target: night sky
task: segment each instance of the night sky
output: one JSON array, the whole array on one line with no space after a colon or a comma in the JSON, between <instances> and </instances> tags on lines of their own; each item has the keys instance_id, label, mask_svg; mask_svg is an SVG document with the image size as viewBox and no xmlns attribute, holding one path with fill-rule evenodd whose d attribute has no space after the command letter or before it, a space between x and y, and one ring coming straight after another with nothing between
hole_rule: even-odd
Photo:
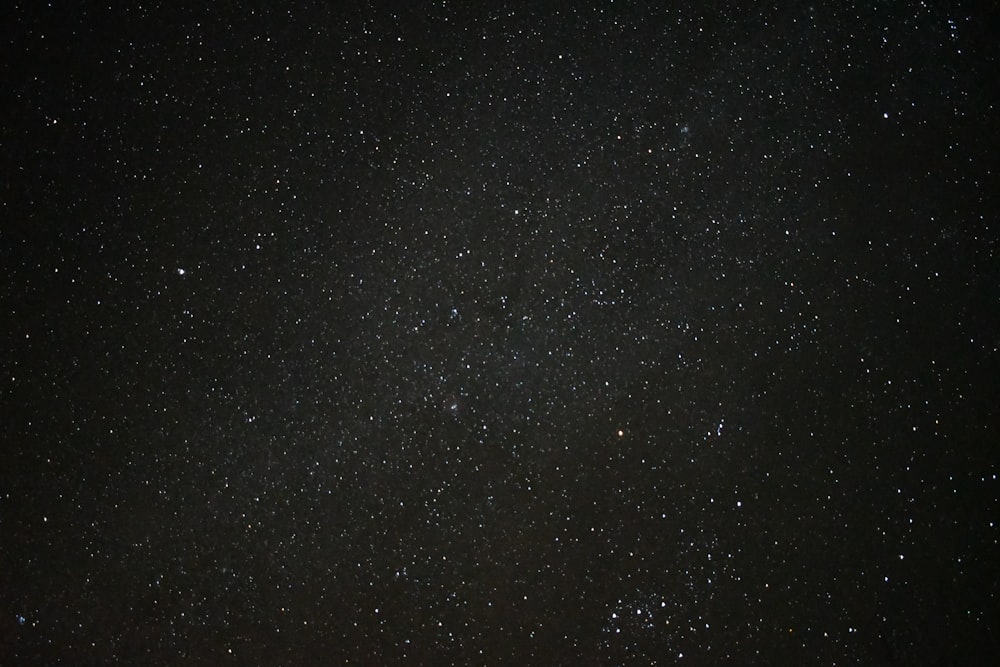
<instances>
[{"instance_id":1,"label":"night sky","mask_svg":"<svg viewBox=\"0 0 1000 667\"><path fill-rule=\"evenodd\" d=\"M750 10L608 2L490 8L491 3L266 3L205 3L209 9L31 2L3 10L0 53L0 664L833 665L997 665L1000 650L1000 15L970 2L780 2Z\"/></svg>"}]
</instances>

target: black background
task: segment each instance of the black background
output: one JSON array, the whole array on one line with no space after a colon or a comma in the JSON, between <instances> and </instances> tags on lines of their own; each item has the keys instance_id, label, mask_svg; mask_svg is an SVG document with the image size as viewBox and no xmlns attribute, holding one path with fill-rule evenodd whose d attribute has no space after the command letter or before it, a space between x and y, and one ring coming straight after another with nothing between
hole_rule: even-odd
<instances>
[{"instance_id":1,"label":"black background","mask_svg":"<svg viewBox=\"0 0 1000 667\"><path fill-rule=\"evenodd\" d=\"M499 8L439 2L389 9L362 3L240 3L189 9L161 6L19 3L3 12L0 224L0 660L5 664L875 664L995 664L998 660L1000 290L997 156L1000 145L997 15L973 3L785 2L751 10L676 3L535 3Z\"/></svg>"}]
</instances>

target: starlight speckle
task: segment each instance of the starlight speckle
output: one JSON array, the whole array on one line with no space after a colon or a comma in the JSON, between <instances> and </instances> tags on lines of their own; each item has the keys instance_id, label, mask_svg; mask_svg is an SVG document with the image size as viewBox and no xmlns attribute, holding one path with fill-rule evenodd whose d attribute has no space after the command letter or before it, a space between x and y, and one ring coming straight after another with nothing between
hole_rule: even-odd
<instances>
[{"instance_id":1,"label":"starlight speckle","mask_svg":"<svg viewBox=\"0 0 1000 667\"><path fill-rule=\"evenodd\" d=\"M981 2L948 14L940 3L885 2L812 5L537 3L503 10L474 3L210 3L133 8L17 3L6 15L3 135L0 379L0 594L0 664L187 664L225 655L260 664L661 664L815 664L1000 664L995 592L997 525L998 229L997 16Z\"/></svg>"}]
</instances>

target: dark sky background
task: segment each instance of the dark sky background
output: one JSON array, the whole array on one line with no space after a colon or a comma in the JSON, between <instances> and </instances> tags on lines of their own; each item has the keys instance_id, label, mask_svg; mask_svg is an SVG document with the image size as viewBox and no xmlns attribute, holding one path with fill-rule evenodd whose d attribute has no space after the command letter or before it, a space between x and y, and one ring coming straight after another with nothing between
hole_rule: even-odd
<instances>
[{"instance_id":1,"label":"dark sky background","mask_svg":"<svg viewBox=\"0 0 1000 667\"><path fill-rule=\"evenodd\" d=\"M767 664L968 665L1000 662L1000 179L1000 21L982 2L777 2L753 10L706 8L703 3L529 3L508 9L461 3L207 3L208 9L85 3L16 3L2 12L0 148L0 664Z\"/></svg>"}]
</instances>

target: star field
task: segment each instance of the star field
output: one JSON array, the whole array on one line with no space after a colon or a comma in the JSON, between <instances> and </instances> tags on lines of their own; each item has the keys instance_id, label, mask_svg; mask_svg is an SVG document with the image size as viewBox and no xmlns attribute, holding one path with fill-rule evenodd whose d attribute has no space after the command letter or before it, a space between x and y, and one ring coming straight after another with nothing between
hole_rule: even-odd
<instances>
[{"instance_id":1,"label":"star field","mask_svg":"<svg viewBox=\"0 0 1000 667\"><path fill-rule=\"evenodd\" d=\"M2 29L0 304L0 662L7 664L992 664L998 660L1000 297L996 13L974 5L892 2L716 9L611 2L496 8L441 3L220 3L206 9L14 5Z\"/></svg>"}]
</instances>

